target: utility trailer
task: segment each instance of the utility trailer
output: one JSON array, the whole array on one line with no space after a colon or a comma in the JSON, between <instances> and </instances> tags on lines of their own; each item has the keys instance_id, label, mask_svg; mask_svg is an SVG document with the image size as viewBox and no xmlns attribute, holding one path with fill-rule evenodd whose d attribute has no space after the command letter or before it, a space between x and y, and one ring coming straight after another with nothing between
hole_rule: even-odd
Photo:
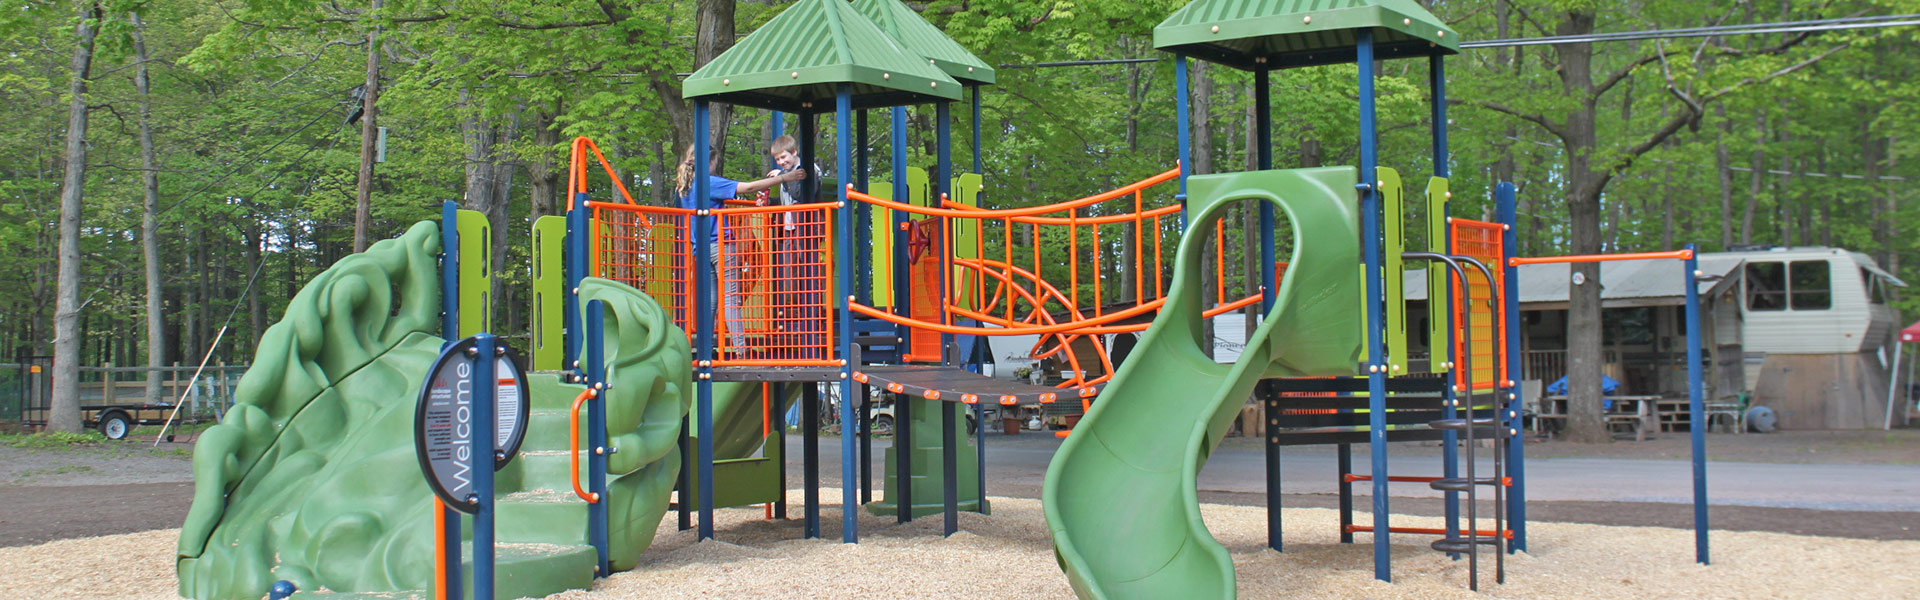
<instances>
[{"instance_id":1,"label":"utility trailer","mask_svg":"<svg viewBox=\"0 0 1920 600\"><path fill-rule=\"evenodd\" d=\"M172 415L176 426L200 422L229 404L233 380L243 368L222 366L204 369L199 382L192 381L192 367L163 367L162 396L169 399L189 398L188 407L174 416L176 402L145 403L143 374L148 369L115 367L82 367L83 374L98 374L92 382L83 377L80 387L82 421L87 428L95 429L110 440L124 439L135 427L143 425L163 425ZM19 413L22 424L31 427L45 427L51 404L51 357L24 357L19 364ZM143 375L123 382L121 375ZM122 398L142 400L138 402L121 402Z\"/></svg>"}]
</instances>

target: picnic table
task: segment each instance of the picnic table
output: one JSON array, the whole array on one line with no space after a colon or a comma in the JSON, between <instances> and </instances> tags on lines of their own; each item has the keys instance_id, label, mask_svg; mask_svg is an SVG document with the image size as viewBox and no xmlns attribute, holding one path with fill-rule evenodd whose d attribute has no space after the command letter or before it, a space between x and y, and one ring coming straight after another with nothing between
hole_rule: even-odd
<instances>
[{"instance_id":1,"label":"picnic table","mask_svg":"<svg viewBox=\"0 0 1920 600\"><path fill-rule=\"evenodd\" d=\"M1602 415L1610 429L1616 426L1624 426L1633 433L1635 441L1644 441L1649 432L1659 432L1659 416L1657 405L1665 397L1658 395L1610 395L1603 398L1612 402L1611 407ZM1546 422L1568 419L1567 395L1549 395L1542 397L1534 421L1535 434L1547 434Z\"/></svg>"}]
</instances>

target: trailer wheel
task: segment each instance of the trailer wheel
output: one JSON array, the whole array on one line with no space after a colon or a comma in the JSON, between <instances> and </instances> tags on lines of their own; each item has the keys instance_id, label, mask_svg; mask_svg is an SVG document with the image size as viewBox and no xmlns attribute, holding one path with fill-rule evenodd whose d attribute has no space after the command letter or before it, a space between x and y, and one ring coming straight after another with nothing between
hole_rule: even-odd
<instances>
[{"instance_id":1,"label":"trailer wheel","mask_svg":"<svg viewBox=\"0 0 1920 600\"><path fill-rule=\"evenodd\" d=\"M125 413L117 412L112 412L101 417L98 427L99 431L109 440L118 440L125 439L132 427L131 421Z\"/></svg>"}]
</instances>

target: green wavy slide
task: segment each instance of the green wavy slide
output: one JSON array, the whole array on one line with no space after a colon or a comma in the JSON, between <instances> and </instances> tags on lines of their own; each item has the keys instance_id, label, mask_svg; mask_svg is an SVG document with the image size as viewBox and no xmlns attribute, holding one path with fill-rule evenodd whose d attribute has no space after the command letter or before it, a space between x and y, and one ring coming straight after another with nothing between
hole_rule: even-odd
<instances>
[{"instance_id":1,"label":"green wavy slide","mask_svg":"<svg viewBox=\"0 0 1920 600\"><path fill-rule=\"evenodd\" d=\"M1334 167L1200 176L1189 178L1189 230L1205 231L1232 206L1244 200L1272 203L1291 225L1293 254L1275 303L1234 365L1216 364L1204 351L1210 341L1202 339L1202 245L1210 236L1186 236L1180 244L1169 298L1143 339L1056 454L1044 479L1044 506L1060 566L1081 598L1233 598L1237 589L1231 556L1209 533L1199 511L1195 477L1261 378L1354 375L1363 348L1356 168Z\"/></svg>"}]
</instances>

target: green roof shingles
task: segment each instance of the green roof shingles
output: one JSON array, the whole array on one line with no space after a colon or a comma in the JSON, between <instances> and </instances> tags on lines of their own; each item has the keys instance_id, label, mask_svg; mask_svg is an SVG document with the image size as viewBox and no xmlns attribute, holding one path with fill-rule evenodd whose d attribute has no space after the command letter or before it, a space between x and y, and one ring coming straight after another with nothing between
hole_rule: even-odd
<instances>
[{"instance_id":1,"label":"green roof shingles","mask_svg":"<svg viewBox=\"0 0 1920 600\"><path fill-rule=\"evenodd\" d=\"M867 108L960 99L960 84L903 46L843 0L801 0L691 75L683 84L683 97L798 113L831 111L837 83L852 84L855 107Z\"/></svg>"}]
</instances>

